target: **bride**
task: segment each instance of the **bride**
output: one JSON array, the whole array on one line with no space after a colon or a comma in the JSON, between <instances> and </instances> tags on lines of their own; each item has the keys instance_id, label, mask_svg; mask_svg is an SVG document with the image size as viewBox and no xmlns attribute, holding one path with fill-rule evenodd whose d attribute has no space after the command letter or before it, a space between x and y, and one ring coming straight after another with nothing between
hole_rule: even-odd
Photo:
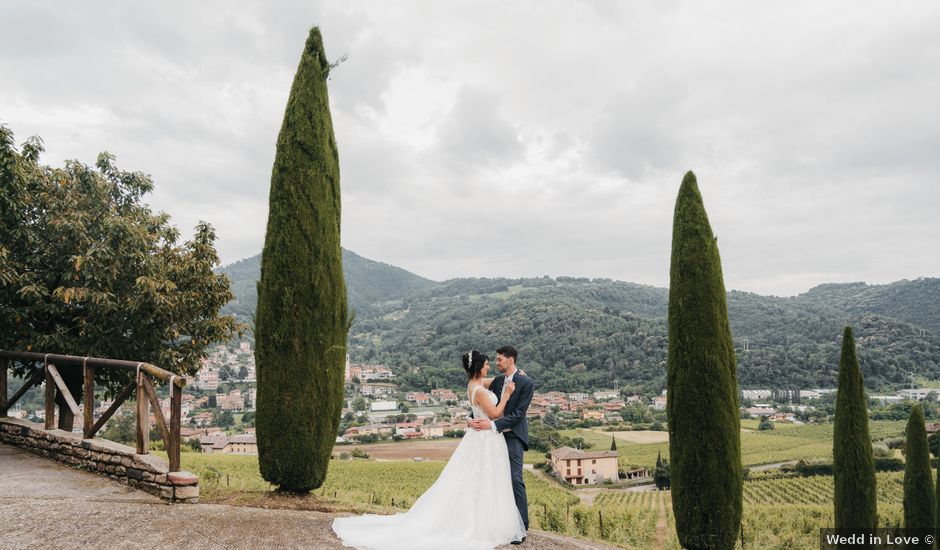
<instances>
[{"instance_id":1,"label":"bride","mask_svg":"<svg viewBox=\"0 0 940 550\"><path fill-rule=\"evenodd\" d=\"M336 518L331 526L344 545L362 550L465 550L481 550L523 539L526 533L522 519L515 503L511 483L509 457L504 436L496 431L467 430L463 438L437 480L406 512L390 516L369 514L363 516ZM461 358L468 377L468 393L474 417L495 419L501 416L515 385L511 381L506 385L501 399L488 389L493 379L485 377L489 369L488 356L472 350Z\"/></svg>"}]
</instances>

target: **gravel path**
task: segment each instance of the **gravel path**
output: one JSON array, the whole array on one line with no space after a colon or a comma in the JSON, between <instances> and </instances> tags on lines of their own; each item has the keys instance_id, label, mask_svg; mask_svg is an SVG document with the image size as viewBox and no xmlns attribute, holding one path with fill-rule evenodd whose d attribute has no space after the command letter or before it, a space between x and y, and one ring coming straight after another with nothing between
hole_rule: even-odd
<instances>
[{"instance_id":1,"label":"gravel path","mask_svg":"<svg viewBox=\"0 0 940 550\"><path fill-rule=\"evenodd\" d=\"M0 444L0 549L102 548L115 549L148 549L160 547L205 549L291 549L298 548L339 549L344 548L329 528L334 514L312 511L278 510L211 504L169 505L154 497L90 473L76 470L5 444ZM522 548L553 550L606 550L614 547L532 530L525 545L502 547L507 550Z\"/></svg>"}]
</instances>

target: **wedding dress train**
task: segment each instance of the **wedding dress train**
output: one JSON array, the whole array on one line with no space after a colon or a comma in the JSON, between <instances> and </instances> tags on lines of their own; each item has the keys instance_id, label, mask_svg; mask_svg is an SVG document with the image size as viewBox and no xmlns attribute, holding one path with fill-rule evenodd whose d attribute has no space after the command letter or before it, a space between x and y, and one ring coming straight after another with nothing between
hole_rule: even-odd
<instances>
[{"instance_id":1,"label":"wedding dress train","mask_svg":"<svg viewBox=\"0 0 940 550\"><path fill-rule=\"evenodd\" d=\"M515 503L511 483L509 458L504 436L491 430L477 431L469 428L437 480L406 512L388 516L371 514L334 519L332 527L345 546L366 550L483 550L522 539L527 533ZM474 418L486 418L485 413L473 404ZM485 389L494 405L497 401L496 395ZM472 404L475 393L482 388L477 386L470 397Z\"/></svg>"}]
</instances>

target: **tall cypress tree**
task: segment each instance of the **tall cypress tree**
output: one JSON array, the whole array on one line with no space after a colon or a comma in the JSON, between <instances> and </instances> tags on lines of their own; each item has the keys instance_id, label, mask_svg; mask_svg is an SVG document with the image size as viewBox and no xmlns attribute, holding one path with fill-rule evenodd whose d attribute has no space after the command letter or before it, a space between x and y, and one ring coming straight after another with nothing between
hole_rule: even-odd
<instances>
[{"instance_id":1,"label":"tall cypress tree","mask_svg":"<svg viewBox=\"0 0 940 550\"><path fill-rule=\"evenodd\" d=\"M924 418L921 406L917 403L912 410L906 427L906 459L904 479L904 496L903 500L904 516L904 527L908 529L919 529L932 530L934 526L934 520L935 498Z\"/></svg>"},{"instance_id":2,"label":"tall cypress tree","mask_svg":"<svg viewBox=\"0 0 940 550\"><path fill-rule=\"evenodd\" d=\"M833 467L835 491L834 499L835 527L847 529L873 529L877 527L876 486L873 455L869 432L867 402L864 391L863 381L856 354L854 338L851 327L846 327L843 335L833 437Z\"/></svg>"},{"instance_id":3,"label":"tall cypress tree","mask_svg":"<svg viewBox=\"0 0 940 550\"><path fill-rule=\"evenodd\" d=\"M344 387L344 365L348 327L346 294L340 249L340 183L338 157L329 108L326 79L330 68L318 27L309 33L292 86L278 139L269 195L269 213L262 259L255 324L258 397L256 420L260 470L264 479L289 492L306 492L323 484L340 419Z\"/></svg>"},{"instance_id":4,"label":"tall cypress tree","mask_svg":"<svg viewBox=\"0 0 940 550\"><path fill-rule=\"evenodd\" d=\"M684 548L719 550L733 548L740 527L743 483L740 444L740 426L735 356L727 312L726 296L717 242L712 232L694 174L690 171L685 175L677 197L674 216L668 314L667 401L672 498L678 538Z\"/></svg>"}]
</instances>

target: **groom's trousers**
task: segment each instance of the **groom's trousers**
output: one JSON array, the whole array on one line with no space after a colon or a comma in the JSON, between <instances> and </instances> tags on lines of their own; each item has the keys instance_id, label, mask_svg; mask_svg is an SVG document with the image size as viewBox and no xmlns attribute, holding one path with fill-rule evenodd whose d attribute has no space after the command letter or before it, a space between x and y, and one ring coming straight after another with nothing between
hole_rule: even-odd
<instances>
[{"instance_id":1,"label":"groom's trousers","mask_svg":"<svg viewBox=\"0 0 940 550\"><path fill-rule=\"evenodd\" d=\"M510 431L504 434L508 449L510 463L511 479L515 502L527 531L529 527L529 522L526 490L523 477L524 449L522 441Z\"/></svg>"}]
</instances>

